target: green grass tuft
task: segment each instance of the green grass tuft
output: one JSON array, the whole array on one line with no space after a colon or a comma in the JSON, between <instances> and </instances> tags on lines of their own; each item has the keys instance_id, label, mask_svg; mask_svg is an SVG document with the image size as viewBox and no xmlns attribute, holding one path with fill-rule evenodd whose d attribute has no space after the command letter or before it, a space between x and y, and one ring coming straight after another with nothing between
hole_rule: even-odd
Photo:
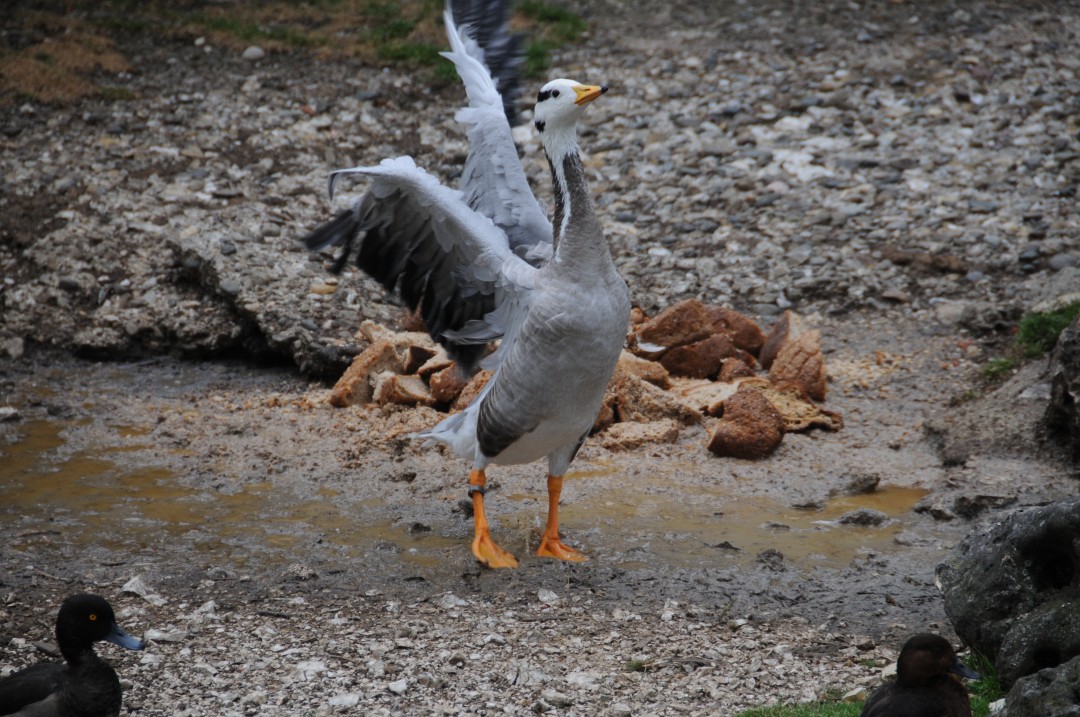
<instances>
[{"instance_id":1,"label":"green grass tuft","mask_svg":"<svg viewBox=\"0 0 1080 717\"><path fill-rule=\"evenodd\" d=\"M1042 356L1053 349L1061 332L1073 321L1080 311L1080 302L1076 302L1060 309L1049 312L1030 313L1021 320L1016 338L1016 343L1023 353L1025 357L1034 358Z\"/></svg>"},{"instance_id":2,"label":"green grass tuft","mask_svg":"<svg viewBox=\"0 0 1080 717\"><path fill-rule=\"evenodd\" d=\"M996 382L1004 379L1015 369L1017 364L1012 358L1004 357L997 357L989 360L982 366L981 371L983 378L989 381Z\"/></svg>"},{"instance_id":3,"label":"green grass tuft","mask_svg":"<svg viewBox=\"0 0 1080 717\"><path fill-rule=\"evenodd\" d=\"M520 12L530 19L544 26L545 35L554 41L561 44L575 40L586 30L587 26L585 22L581 17L566 9L540 0L526 0L519 5Z\"/></svg>"},{"instance_id":4,"label":"green grass tuft","mask_svg":"<svg viewBox=\"0 0 1080 717\"><path fill-rule=\"evenodd\" d=\"M549 52L554 49L558 46L553 43L541 40L529 40L525 53L524 68L526 77L538 78L550 67Z\"/></svg>"},{"instance_id":5,"label":"green grass tuft","mask_svg":"<svg viewBox=\"0 0 1080 717\"><path fill-rule=\"evenodd\" d=\"M424 66L432 66L442 61L440 54L441 48L424 43L400 42L394 42L380 46L377 51L379 57L390 61L407 63Z\"/></svg>"},{"instance_id":6,"label":"green grass tuft","mask_svg":"<svg viewBox=\"0 0 1080 717\"><path fill-rule=\"evenodd\" d=\"M649 670L651 664L649 661L639 660L630 660L625 663L625 670L628 672L645 672Z\"/></svg>"},{"instance_id":7,"label":"green grass tuft","mask_svg":"<svg viewBox=\"0 0 1080 717\"><path fill-rule=\"evenodd\" d=\"M314 39L291 27L279 26L264 27L253 22L247 22L230 17L204 14L196 14L191 17L192 22L209 30L225 33L245 42L252 43L268 40L276 40L295 47L310 47L318 44Z\"/></svg>"},{"instance_id":8,"label":"green grass tuft","mask_svg":"<svg viewBox=\"0 0 1080 717\"><path fill-rule=\"evenodd\" d=\"M519 12L535 24L525 51L524 71L527 77L539 78L550 65L548 56L551 51L563 45L577 40L587 30L587 24L581 17L565 9L540 0L526 0L518 6Z\"/></svg>"},{"instance_id":9,"label":"green grass tuft","mask_svg":"<svg viewBox=\"0 0 1080 717\"><path fill-rule=\"evenodd\" d=\"M987 717L989 713L989 704L1005 696L1006 692L997 674L993 663L984 655L973 650L963 660L967 665L981 674L983 679L966 683L970 692L973 717Z\"/></svg>"},{"instance_id":10,"label":"green grass tuft","mask_svg":"<svg viewBox=\"0 0 1080 717\"><path fill-rule=\"evenodd\" d=\"M108 101L129 101L137 98L137 94L131 90L125 87L115 86L107 86L103 85L98 88L98 92L99 96Z\"/></svg>"},{"instance_id":11,"label":"green grass tuft","mask_svg":"<svg viewBox=\"0 0 1080 717\"><path fill-rule=\"evenodd\" d=\"M787 705L776 705L768 707L754 708L737 714L737 717L858 717L863 707L863 702L821 701L817 702Z\"/></svg>"}]
</instances>

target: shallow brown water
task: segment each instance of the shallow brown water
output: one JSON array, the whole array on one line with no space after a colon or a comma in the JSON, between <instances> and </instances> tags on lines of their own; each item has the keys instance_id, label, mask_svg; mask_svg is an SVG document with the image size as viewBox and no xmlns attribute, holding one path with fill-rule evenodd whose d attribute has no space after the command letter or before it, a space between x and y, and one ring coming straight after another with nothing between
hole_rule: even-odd
<instances>
[{"instance_id":1,"label":"shallow brown water","mask_svg":"<svg viewBox=\"0 0 1080 717\"><path fill-rule=\"evenodd\" d=\"M393 544L404 562L435 568L447 549L465 549L461 536L384 517L362 517L383 512L385 501L375 498L355 501L328 487L318 488L309 498L298 500L290 492L276 491L273 482L240 482L225 491L216 486L192 487L166 466L131 466L129 456L149 448L148 427L110 425L118 441L92 449L65 451L64 429L87 422L83 421L35 420L22 424L20 438L1 447L4 479L0 484L2 516L23 523L14 547L22 549L39 536L62 527L65 541L75 546L104 542L107 547L121 550L125 541L145 546L163 538L188 540L197 551L212 553L240 569L251 559L251 551L237 546L256 546L273 563L285 562L315 536L345 557L358 558L375 543ZM676 494L655 492L653 482L620 470L619 460L608 460L567 474L568 493L578 483L603 479L619 481L619 490L585 504L570 502L560 511L565 526L586 526L585 539L600 558L618 560L626 570L659 560L673 567L689 568L752 563L761 551L777 550L796 565L842 567L861 553L890 551L911 510L928 491L922 488L886 486L873 493L828 499L819 510L799 510L766 497L737 497L722 489L699 485L682 486ZM506 542L525 541L541 519L542 493L513 493L500 496L496 515ZM837 524L844 513L861 508L883 511L890 520L883 528ZM118 520L123 522L123 536L114 531ZM648 560L637 556L647 544ZM666 470L679 471L677 462Z\"/></svg>"}]
</instances>

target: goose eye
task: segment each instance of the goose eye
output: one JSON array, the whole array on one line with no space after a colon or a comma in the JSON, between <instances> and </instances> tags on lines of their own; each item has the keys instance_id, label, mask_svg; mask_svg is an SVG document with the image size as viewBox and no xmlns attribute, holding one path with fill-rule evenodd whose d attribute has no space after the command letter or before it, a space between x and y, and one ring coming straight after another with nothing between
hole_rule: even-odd
<instances>
[{"instance_id":1,"label":"goose eye","mask_svg":"<svg viewBox=\"0 0 1080 717\"><path fill-rule=\"evenodd\" d=\"M92 614L89 614L88 619L91 621L96 621L98 616L94 613L90 613Z\"/></svg>"},{"instance_id":2,"label":"goose eye","mask_svg":"<svg viewBox=\"0 0 1080 717\"><path fill-rule=\"evenodd\" d=\"M556 89L551 91L551 96L553 97L557 97L560 95L560 91Z\"/></svg>"}]
</instances>

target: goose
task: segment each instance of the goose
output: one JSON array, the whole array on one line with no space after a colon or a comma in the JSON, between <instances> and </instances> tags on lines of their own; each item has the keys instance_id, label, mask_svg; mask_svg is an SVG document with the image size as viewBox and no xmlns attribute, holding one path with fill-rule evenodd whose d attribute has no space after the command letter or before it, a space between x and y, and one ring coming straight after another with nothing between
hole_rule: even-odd
<instances>
[{"instance_id":1,"label":"goose","mask_svg":"<svg viewBox=\"0 0 1080 717\"><path fill-rule=\"evenodd\" d=\"M62 604L57 617L55 631L57 643L65 662L40 663L15 672L0 681L0 715L19 715L25 717L113 717L119 714L122 700L119 680L114 670L94 652L93 643L104 640L131 650L142 650L145 644L118 626L111 605L101 596L81 593L68 597Z\"/></svg>"},{"instance_id":2,"label":"goose","mask_svg":"<svg viewBox=\"0 0 1080 717\"><path fill-rule=\"evenodd\" d=\"M346 210L304 238L312 251L343 244L334 268L341 268L358 240L357 265L389 289L397 288L408 307L419 310L428 330L466 372L479 366L494 372L470 406L413 437L441 442L472 464L468 480L474 520L473 556L489 568L518 567L517 559L493 541L484 508L486 469L490 464L524 464L547 458L548 516L536 555L580 563L587 556L560 540L558 515L563 477L593 425L624 342L630 311L630 291L616 268L590 196L577 139L577 126L587 107L608 89L561 78L546 83L537 94L533 121L550 166L555 212L551 222L530 188L518 156L499 94L483 61L483 52L448 10L443 14L452 50L442 54L453 62L464 84L469 103L454 116L466 129L470 148L458 190L446 187L406 156L331 173L329 185L331 199L341 178L354 174L369 179L369 189ZM488 355L488 343L501 338L498 348Z\"/></svg>"},{"instance_id":3,"label":"goose","mask_svg":"<svg viewBox=\"0 0 1080 717\"><path fill-rule=\"evenodd\" d=\"M904 645L898 658L896 680L883 685L871 694L860 713L860 717L891 717L897 715L908 717L971 717L972 713L967 690L955 676L970 679L981 679L979 674L959 661L952 647L946 639L936 634L920 633L910 638Z\"/></svg>"}]
</instances>

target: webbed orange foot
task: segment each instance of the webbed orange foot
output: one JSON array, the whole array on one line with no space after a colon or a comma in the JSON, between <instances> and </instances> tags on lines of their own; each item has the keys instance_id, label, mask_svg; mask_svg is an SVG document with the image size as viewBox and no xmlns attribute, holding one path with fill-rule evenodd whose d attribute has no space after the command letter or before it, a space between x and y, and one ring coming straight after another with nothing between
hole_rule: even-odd
<instances>
[{"instance_id":1,"label":"webbed orange foot","mask_svg":"<svg viewBox=\"0 0 1080 717\"><path fill-rule=\"evenodd\" d=\"M472 551L478 562L486 568L516 568L519 564L517 559L510 553L504 550L494 543L487 530L476 533L472 546Z\"/></svg>"},{"instance_id":2,"label":"webbed orange foot","mask_svg":"<svg viewBox=\"0 0 1080 717\"><path fill-rule=\"evenodd\" d=\"M550 557L565 561L580 562L584 562L588 560L587 556L579 551L566 545L558 537L550 538L545 536L541 539L541 543L535 554L542 557Z\"/></svg>"}]
</instances>

